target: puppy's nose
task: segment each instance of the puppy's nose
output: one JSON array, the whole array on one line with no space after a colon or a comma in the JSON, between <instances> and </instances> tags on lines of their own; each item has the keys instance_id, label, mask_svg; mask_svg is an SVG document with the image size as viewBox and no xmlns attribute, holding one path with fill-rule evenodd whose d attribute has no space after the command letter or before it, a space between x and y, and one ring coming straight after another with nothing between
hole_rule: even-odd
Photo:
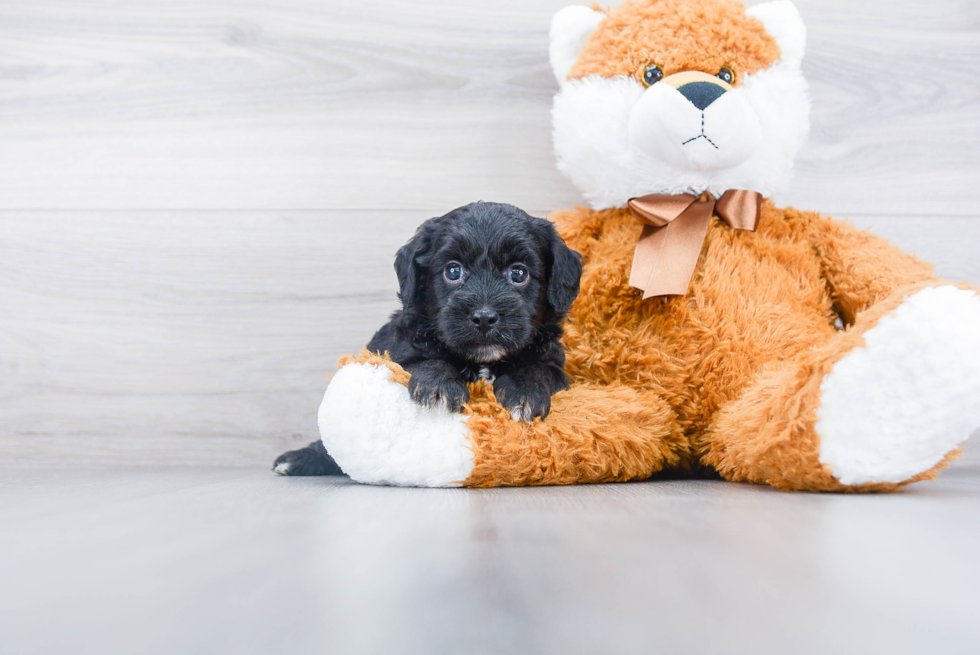
<instances>
[{"instance_id":1,"label":"puppy's nose","mask_svg":"<svg viewBox=\"0 0 980 655\"><path fill-rule=\"evenodd\" d=\"M495 324L499 319L497 312L487 307L483 307L474 311L471 315L471 320L476 327L483 333L488 332Z\"/></svg>"},{"instance_id":2,"label":"puppy's nose","mask_svg":"<svg viewBox=\"0 0 980 655\"><path fill-rule=\"evenodd\" d=\"M726 89L717 84L706 82L698 81L685 84L679 87L678 91L687 99L700 110L703 111L716 100L726 93Z\"/></svg>"}]
</instances>

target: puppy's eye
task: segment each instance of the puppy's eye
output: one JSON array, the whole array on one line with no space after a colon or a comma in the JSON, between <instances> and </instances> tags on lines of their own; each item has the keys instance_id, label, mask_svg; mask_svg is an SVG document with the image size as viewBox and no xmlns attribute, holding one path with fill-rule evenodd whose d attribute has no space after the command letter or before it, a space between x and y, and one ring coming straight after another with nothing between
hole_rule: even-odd
<instances>
[{"instance_id":1,"label":"puppy's eye","mask_svg":"<svg viewBox=\"0 0 980 655\"><path fill-rule=\"evenodd\" d=\"M445 268L443 274L445 278L448 282L455 283L459 282L463 276L463 266L457 262L450 262Z\"/></svg>"},{"instance_id":2,"label":"puppy's eye","mask_svg":"<svg viewBox=\"0 0 980 655\"><path fill-rule=\"evenodd\" d=\"M658 82L664 78L664 74L661 68L655 64L649 64L644 70L642 76L642 80L645 86L649 87Z\"/></svg>"},{"instance_id":3,"label":"puppy's eye","mask_svg":"<svg viewBox=\"0 0 980 655\"><path fill-rule=\"evenodd\" d=\"M523 286L529 279L529 273L527 267L521 264L518 264L511 267L508 272L508 278L511 283L516 286Z\"/></svg>"},{"instance_id":4,"label":"puppy's eye","mask_svg":"<svg viewBox=\"0 0 980 655\"><path fill-rule=\"evenodd\" d=\"M722 67L720 71L717 75L718 78L730 85L733 85L735 81L735 74L730 68L726 67Z\"/></svg>"}]
</instances>

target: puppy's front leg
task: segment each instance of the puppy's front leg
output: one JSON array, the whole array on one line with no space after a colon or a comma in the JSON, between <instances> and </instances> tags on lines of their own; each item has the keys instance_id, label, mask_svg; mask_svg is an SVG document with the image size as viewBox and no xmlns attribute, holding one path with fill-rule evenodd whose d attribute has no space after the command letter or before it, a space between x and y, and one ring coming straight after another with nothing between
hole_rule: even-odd
<instances>
[{"instance_id":1,"label":"puppy's front leg","mask_svg":"<svg viewBox=\"0 0 980 655\"><path fill-rule=\"evenodd\" d=\"M416 402L427 407L441 405L452 412L460 412L464 403L469 402L469 392L457 369L447 362L433 359L406 366L406 370L411 374L408 386L410 396Z\"/></svg>"},{"instance_id":2,"label":"puppy's front leg","mask_svg":"<svg viewBox=\"0 0 980 655\"><path fill-rule=\"evenodd\" d=\"M545 418L550 411L551 397L556 392L569 387L562 368L543 362L539 362L513 369L497 377L493 385L495 394L499 402L510 411L513 419L531 422L537 417Z\"/></svg>"}]
</instances>

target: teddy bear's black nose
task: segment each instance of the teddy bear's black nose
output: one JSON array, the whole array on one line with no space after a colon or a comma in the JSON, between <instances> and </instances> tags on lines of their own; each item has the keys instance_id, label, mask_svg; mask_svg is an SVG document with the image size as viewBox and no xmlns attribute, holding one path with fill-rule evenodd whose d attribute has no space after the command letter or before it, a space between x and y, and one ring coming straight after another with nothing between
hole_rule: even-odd
<instances>
[{"instance_id":1,"label":"teddy bear's black nose","mask_svg":"<svg viewBox=\"0 0 980 655\"><path fill-rule=\"evenodd\" d=\"M682 85L677 90L700 110L703 111L727 91L719 85L708 82L699 81Z\"/></svg>"}]
</instances>

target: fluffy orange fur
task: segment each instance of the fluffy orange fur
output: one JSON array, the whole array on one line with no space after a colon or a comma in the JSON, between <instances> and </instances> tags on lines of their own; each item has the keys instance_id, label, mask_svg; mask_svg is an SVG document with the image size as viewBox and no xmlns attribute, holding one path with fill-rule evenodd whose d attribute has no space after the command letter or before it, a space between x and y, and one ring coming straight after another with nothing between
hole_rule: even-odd
<instances>
[{"instance_id":1,"label":"fluffy orange fur","mask_svg":"<svg viewBox=\"0 0 980 655\"><path fill-rule=\"evenodd\" d=\"M620 481L648 477L665 466L678 463L687 443L675 426L673 413L664 401L655 395L627 387L598 388L583 384L553 397L552 414L547 423L537 420L532 424L515 422L496 399L491 386L479 381L470 385L471 400L464 408L476 456L475 466L465 485L475 487ZM360 354L341 357L338 366L356 363L388 367L392 372L390 381L407 386L410 374L387 356L364 351Z\"/></svg>"},{"instance_id":2,"label":"fluffy orange fur","mask_svg":"<svg viewBox=\"0 0 980 655\"><path fill-rule=\"evenodd\" d=\"M626 210L558 212L551 217L570 246L585 256L581 293L568 318L564 342L573 389L557 395L549 418L529 426L513 422L485 390L468 407L476 466L466 485L556 484L641 478L666 468L710 466L729 480L771 484L782 489L870 491L895 489L895 484L840 485L818 459L819 440L814 430L820 382L836 361L863 342L861 335L914 289L941 284L926 264L870 234L808 212L779 209L766 200L757 232L733 230L716 218L710 230L688 296L642 300L642 292L628 285L629 266L641 224ZM932 477L947 461L914 479ZM839 317L848 325L844 331L834 327Z\"/></svg>"},{"instance_id":3,"label":"fluffy orange fur","mask_svg":"<svg viewBox=\"0 0 980 655\"><path fill-rule=\"evenodd\" d=\"M521 485L564 484L619 481L648 477L667 466L677 465L688 444L677 428L672 410L657 394L625 386L601 387L581 383L568 391L559 392L553 399L552 412L546 421L537 420L530 425L510 420L509 414L495 400L489 386L482 385L465 411L471 415L468 424L476 457L474 470L464 484L476 487Z\"/></svg>"},{"instance_id":4,"label":"fluffy orange fur","mask_svg":"<svg viewBox=\"0 0 980 655\"><path fill-rule=\"evenodd\" d=\"M643 300L641 291L627 285L631 257L641 226L628 210L573 210L551 215L565 241L585 256L582 290L568 317L564 342L572 388L554 396L551 415L530 425L513 421L483 382L471 386L471 401L465 406L475 463L465 486L563 484L641 479L662 470L710 467L729 480L768 484L781 489L817 491L887 491L933 476L959 453L953 453L934 468L899 485L889 483L842 486L819 461L819 438L814 430L821 381L839 359L863 343L862 334L915 290L945 283L932 274L931 267L874 235L812 213L778 208L766 200L757 232L732 230L717 218L711 227L688 296ZM409 374L386 358L366 353L341 359L341 365L358 362L389 366L393 381L407 386Z\"/></svg>"},{"instance_id":5,"label":"fluffy orange fur","mask_svg":"<svg viewBox=\"0 0 980 655\"><path fill-rule=\"evenodd\" d=\"M709 229L687 296L643 300L641 291L628 285L630 265L642 226L627 209L559 211L550 217L569 246L585 257L580 295L567 319L564 338L571 389L555 395L550 415L529 425L512 421L486 384L473 385L466 408L475 466L465 486L491 486L619 481L647 477L658 471L712 469L728 480L768 484L781 489L817 491L889 491L903 485L887 483L845 487L819 462L819 437L815 430L822 380L838 360L864 343L862 335L914 290L942 284L929 266L874 235L810 212L778 208L766 200L756 232L730 229L717 218ZM737 0L648 0L627 3L611 13L589 40L569 77L639 75L649 63L657 63L667 75L690 70L715 74L725 65L741 76L767 67L781 56L775 42ZM385 358L366 354L345 360L390 366L394 382L407 385L409 374ZM932 477L957 455L957 450L933 468L901 484Z\"/></svg>"},{"instance_id":6,"label":"fluffy orange fur","mask_svg":"<svg viewBox=\"0 0 980 655\"><path fill-rule=\"evenodd\" d=\"M761 22L745 15L744 6L735 0L724 0L707 4L693 3L688 0L660 0L655 3L645 2L627 2L609 14L589 40L568 77L574 79L592 75L611 77L620 75L633 76L642 82L643 71L649 64L656 64L668 75L685 71L699 71L715 75L725 66L736 74L735 85L744 76L766 68L779 58L780 52L775 40L769 36Z\"/></svg>"}]
</instances>

